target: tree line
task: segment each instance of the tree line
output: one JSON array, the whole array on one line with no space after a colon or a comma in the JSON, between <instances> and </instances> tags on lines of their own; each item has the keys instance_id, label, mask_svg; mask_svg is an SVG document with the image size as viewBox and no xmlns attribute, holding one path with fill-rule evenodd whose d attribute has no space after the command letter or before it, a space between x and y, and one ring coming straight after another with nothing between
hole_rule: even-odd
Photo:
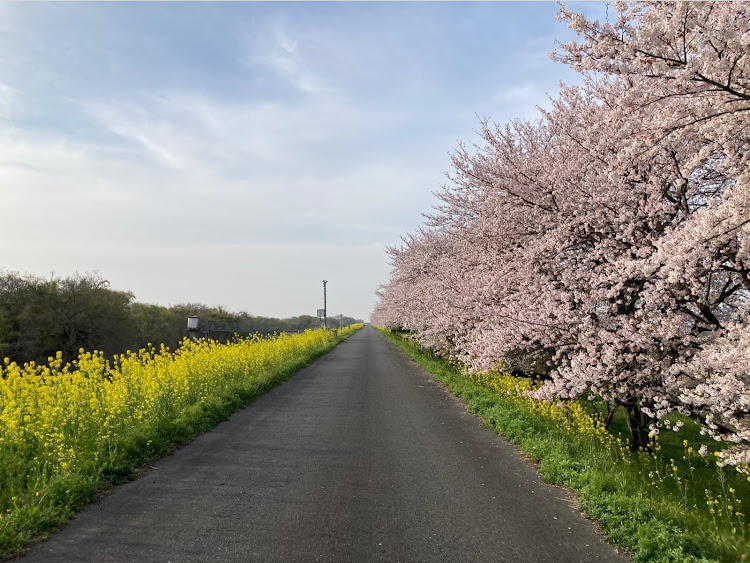
<instances>
[{"instance_id":1,"label":"tree line","mask_svg":"<svg viewBox=\"0 0 750 563\"><path fill-rule=\"evenodd\" d=\"M162 344L174 350L187 335L187 316L198 316L204 321L235 323L253 333L294 332L321 327L318 317L303 315L284 319L251 315L246 312L233 313L220 306L214 307L198 303L188 303L166 306L136 302L133 292L112 289L108 281L98 273L77 273L69 277L45 279L35 276L3 271L0 275L0 360L6 358L20 363L32 361L42 363L60 351L67 362L76 358L80 349L102 351L107 356L145 348L150 344L158 348ZM210 338L229 340L234 335L227 333L211 333ZM361 321L344 315L343 326ZM338 326L338 318L334 324L329 321L329 326Z\"/></svg>"},{"instance_id":2,"label":"tree line","mask_svg":"<svg viewBox=\"0 0 750 563\"><path fill-rule=\"evenodd\" d=\"M546 380L536 397L557 401L591 397L626 410L633 448L648 446L649 436L671 426L668 414L677 411L698 421L711 437L734 444L722 452L722 461L750 472L750 4L746 2L614 3L607 22L592 21L562 5L559 18L578 34L578 40L560 45L553 58L582 74L580 86L562 85L559 94L536 120L515 120L504 127L482 120L480 143L454 151L450 183L438 193L439 202L425 226L404 238L403 246L389 249L393 267L389 283L381 287L372 323L408 328L420 340L477 372L504 366L542 372Z\"/></svg>"}]
</instances>

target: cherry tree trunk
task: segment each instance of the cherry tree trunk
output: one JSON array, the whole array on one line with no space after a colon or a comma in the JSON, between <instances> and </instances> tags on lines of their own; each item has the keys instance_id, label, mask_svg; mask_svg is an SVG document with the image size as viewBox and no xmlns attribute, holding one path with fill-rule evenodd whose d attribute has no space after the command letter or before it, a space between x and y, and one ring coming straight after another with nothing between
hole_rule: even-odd
<instances>
[{"instance_id":1,"label":"cherry tree trunk","mask_svg":"<svg viewBox=\"0 0 750 563\"><path fill-rule=\"evenodd\" d=\"M651 441L649 435L649 426L652 420L642 411L637 400L624 404L626 411L626 420L629 433L631 450L636 451L640 449L651 450Z\"/></svg>"}]
</instances>

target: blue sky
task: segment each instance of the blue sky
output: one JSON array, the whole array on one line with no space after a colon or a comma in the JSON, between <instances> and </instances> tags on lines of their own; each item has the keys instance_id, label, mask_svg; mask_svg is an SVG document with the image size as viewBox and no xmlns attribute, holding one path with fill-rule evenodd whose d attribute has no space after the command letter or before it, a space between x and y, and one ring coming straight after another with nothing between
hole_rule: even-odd
<instances>
[{"instance_id":1,"label":"blue sky","mask_svg":"<svg viewBox=\"0 0 750 563\"><path fill-rule=\"evenodd\" d=\"M313 314L322 304L322 279L329 280L328 311L367 318L375 301L374 290L387 280L389 268L384 249L420 225L449 169L449 154L460 142L475 142L480 116L502 123L514 117L533 118L562 82L577 83L576 73L548 59L555 40L568 41L574 36L556 20L557 4L544 2L452 3L146 3L18 3L0 3L0 268L45 277L97 270L117 289L131 289L139 301L166 305L190 301L271 316ZM590 16L605 17L605 3L572 3Z\"/></svg>"}]
</instances>

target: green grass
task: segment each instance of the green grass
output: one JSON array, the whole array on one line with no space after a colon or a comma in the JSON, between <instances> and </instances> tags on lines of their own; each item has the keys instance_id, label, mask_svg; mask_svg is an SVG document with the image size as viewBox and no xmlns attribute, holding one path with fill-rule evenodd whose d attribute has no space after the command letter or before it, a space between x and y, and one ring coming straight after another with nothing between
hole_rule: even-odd
<instances>
[{"instance_id":1,"label":"green grass","mask_svg":"<svg viewBox=\"0 0 750 563\"><path fill-rule=\"evenodd\" d=\"M587 437L572 435L534 413L519 407L516 403L464 376L457 367L442 359L421 351L400 335L380 332L465 403L470 411L480 417L488 427L520 447L528 458L539 465L539 473L545 482L566 486L577 498L580 509L589 517L597 521L609 542L630 552L634 561L664 562L689 561L741 561L750 556L747 517L719 518L710 514L704 491L708 487L713 498L730 487L736 490L736 495L725 494L721 502L735 495L750 505L750 494L746 478L730 469L717 467L712 458L702 459L696 455L688 456L694 466L692 478L682 457L686 451L681 441L687 439L696 445L702 443L696 426L691 426L678 432L662 432L657 456L629 454L607 448ZM680 475L692 479L688 495L678 487L674 478L664 476L670 459L674 459ZM623 432L624 420L619 413L610 427L615 432ZM662 481L648 475L660 469Z\"/></svg>"},{"instance_id":2,"label":"green grass","mask_svg":"<svg viewBox=\"0 0 750 563\"><path fill-rule=\"evenodd\" d=\"M13 497L7 510L0 517L0 561L19 556L31 542L44 539L65 523L85 504L95 499L97 495L114 485L125 483L136 478L140 468L186 444L200 434L206 432L274 387L287 380L310 362L326 353L354 332L344 332L324 346L280 364L274 369L194 405L187 407L178 417L144 429L134 429L126 436L119 436L117 453L107 464L84 464L70 475L63 478L53 476L38 488L43 492L37 497L26 499ZM0 497L8 485L0 482ZM14 460L2 460L7 465Z\"/></svg>"},{"instance_id":3,"label":"green grass","mask_svg":"<svg viewBox=\"0 0 750 563\"><path fill-rule=\"evenodd\" d=\"M647 472L655 473L651 482L674 500L681 501L684 507L698 512L708 521L713 520L707 500L707 489L711 498L735 497L741 500L740 511L747 513L741 506L750 504L750 484L746 475L740 474L730 468L717 467L715 453L725 448L727 444L719 443L700 433L700 426L692 420L676 413L668 417L672 423L679 421L684 425L678 432L663 428L654 444L657 455L644 454L640 456L641 466ZM609 427L611 433L624 439L628 434L624 409L620 408L616 413ZM701 445L706 445L709 453L704 459L695 454ZM736 523L746 526L750 525L750 515L746 514ZM677 482L673 475L681 476L681 482ZM693 449L692 456L688 451L688 446ZM731 487L736 493L729 493ZM659 471L658 478L654 471Z\"/></svg>"}]
</instances>

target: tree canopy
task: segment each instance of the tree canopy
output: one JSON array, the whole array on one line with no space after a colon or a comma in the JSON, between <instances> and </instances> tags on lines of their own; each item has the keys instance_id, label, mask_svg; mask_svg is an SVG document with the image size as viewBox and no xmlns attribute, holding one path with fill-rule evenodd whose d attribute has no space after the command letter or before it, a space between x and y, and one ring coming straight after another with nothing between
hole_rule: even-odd
<instances>
[{"instance_id":1,"label":"tree canopy","mask_svg":"<svg viewBox=\"0 0 750 563\"><path fill-rule=\"evenodd\" d=\"M553 58L583 74L582 86L565 86L536 121L517 120L503 127L482 120L481 142L469 148L462 145L453 153L453 170L426 225L389 250L392 264L391 280L378 290L379 300L372 318L376 324L407 327L416 337L476 371L492 369L501 362L513 366L530 357L541 358L547 380L537 396L557 400L593 395L627 409L635 446L643 445L667 413L677 410L698 420L711 436L737 444L723 453L724 461L746 470L750 461L750 205L750 4L744 2L615 3L615 22L593 22L563 6L559 14L580 39L560 46Z\"/></svg>"},{"instance_id":2,"label":"tree canopy","mask_svg":"<svg viewBox=\"0 0 750 563\"><path fill-rule=\"evenodd\" d=\"M220 306L214 307L198 303L188 303L164 306L136 302L132 292L114 290L99 273L78 274L62 279L53 277L49 279L9 272L0 272L0 360L6 357L14 361L44 363L59 351L67 361L75 359L80 349L102 351L108 357L130 350L138 350L151 345L157 348L162 344L174 350L187 335L187 317L197 315L204 321L226 322L240 325L252 333L294 332L321 327L318 317L305 315L284 319L256 316L246 312L231 312ZM229 332L209 333L212 339L229 340L235 335ZM344 325L362 321L345 316Z\"/></svg>"}]
</instances>

